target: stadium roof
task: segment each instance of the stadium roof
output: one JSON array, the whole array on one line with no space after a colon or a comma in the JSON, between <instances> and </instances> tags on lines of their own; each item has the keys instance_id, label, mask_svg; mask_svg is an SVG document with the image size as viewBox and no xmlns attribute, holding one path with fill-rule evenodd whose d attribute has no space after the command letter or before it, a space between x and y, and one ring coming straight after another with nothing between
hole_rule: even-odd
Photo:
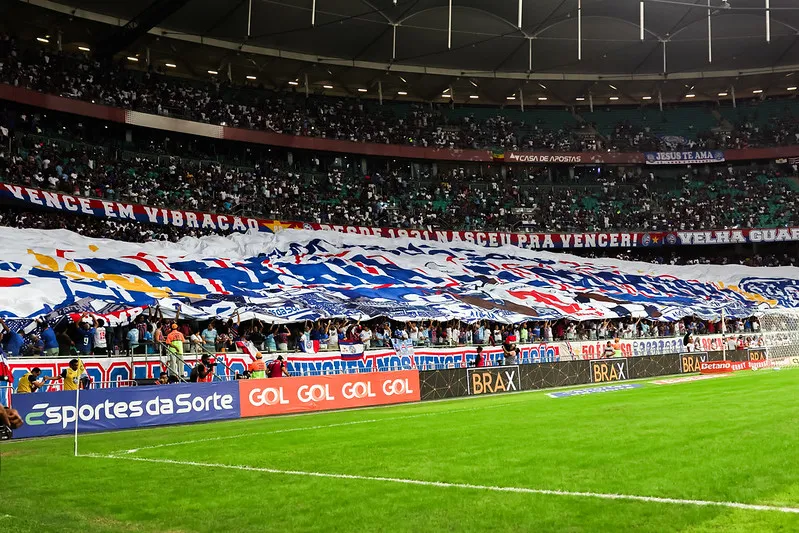
<instances>
[{"instance_id":1,"label":"stadium roof","mask_svg":"<svg viewBox=\"0 0 799 533\"><path fill-rule=\"evenodd\" d=\"M764 0L708 0L682 0L522 0L520 8L519 0L450 0L432 0L297 0L63 0L62 5L46 0L25 0L61 29L81 23L94 25L84 40L124 54L143 54L148 47L153 61L170 62L192 74L226 70L228 63L234 76L252 75L266 85L281 87L294 80L303 85L308 74L310 85L321 90L326 85L352 95L359 87L375 94L378 80L387 96L406 91L409 98L435 100L451 86L457 100L476 95L481 102L503 101L522 90L528 104L571 103L590 92L601 100L616 96L623 102L637 101L661 91L665 101L681 100L688 92L709 98L733 86L741 97L758 89L777 94L793 84L790 78L799 63L799 4L794 0L771 0L767 15ZM133 18L137 23L131 39L122 39L120 27ZM709 18L712 39L708 42ZM642 3L644 25L640 25Z\"/></svg>"}]
</instances>

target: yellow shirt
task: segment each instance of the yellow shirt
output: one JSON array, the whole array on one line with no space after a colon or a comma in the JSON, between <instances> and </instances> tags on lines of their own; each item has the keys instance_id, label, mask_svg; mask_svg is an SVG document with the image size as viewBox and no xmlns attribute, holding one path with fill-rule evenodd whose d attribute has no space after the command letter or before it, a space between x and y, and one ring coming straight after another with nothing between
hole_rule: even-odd
<instances>
[{"instance_id":1,"label":"yellow shirt","mask_svg":"<svg viewBox=\"0 0 799 533\"><path fill-rule=\"evenodd\" d=\"M32 372L27 372L21 377L17 387L16 392L18 394L28 393L32 393L33 389L31 385L30 377L32 376Z\"/></svg>"},{"instance_id":2,"label":"yellow shirt","mask_svg":"<svg viewBox=\"0 0 799 533\"><path fill-rule=\"evenodd\" d=\"M81 360L79 360L78 365L78 370L72 370L69 366L65 370L66 373L63 382L63 391L71 391L78 390L79 381L81 374L85 372L83 364Z\"/></svg>"}]
</instances>

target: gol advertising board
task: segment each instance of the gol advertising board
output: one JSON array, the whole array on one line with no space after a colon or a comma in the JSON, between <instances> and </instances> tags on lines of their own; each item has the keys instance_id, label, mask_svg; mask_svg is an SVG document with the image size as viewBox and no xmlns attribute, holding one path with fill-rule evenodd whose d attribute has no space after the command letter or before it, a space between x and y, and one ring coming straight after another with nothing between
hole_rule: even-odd
<instances>
[{"instance_id":1,"label":"gol advertising board","mask_svg":"<svg viewBox=\"0 0 799 533\"><path fill-rule=\"evenodd\" d=\"M240 418L238 385L233 382L207 384L180 384L164 386L130 387L81 391L76 414L76 392L70 391L23 394L12 395L12 405L20 414L25 424L13 433L15 438L37 437L73 433L77 419L79 432L127 429L140 427L190 423Z\"/></svg>"},{"instance_id":2,"label":"gol advertising board","mask_svg":"<svg viewBox=\"0 0 799 533\"><path fill-rule=\"evenodd\" d=\"M409 370L360 374L343 374L307 377L293 377L274 379L243 380L238 383L241 405L241 417L261 416L393 404L420 401L420 384L418 372Z\"/></svg>"}]
</instances>

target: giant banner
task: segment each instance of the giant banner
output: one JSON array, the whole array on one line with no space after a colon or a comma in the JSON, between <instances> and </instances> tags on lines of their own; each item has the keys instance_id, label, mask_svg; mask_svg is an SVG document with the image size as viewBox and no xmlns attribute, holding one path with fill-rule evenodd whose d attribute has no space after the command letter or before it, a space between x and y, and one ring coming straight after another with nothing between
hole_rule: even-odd
<instances>
[{"instance_id":1,"label":"giant banner","mask_svg":"<svg viewBox=\"0 0 799 533\"><path fill-rule=\"evenodd\" d=\"M226 238L184 239L177 243L152 242L141 244L89 238L67 232L0 228L4 256L0 260L0 316L17 319L73 313L80 302L88 302L91 313L157 306L165 317L173 317L177 306L182 317L200 320L238 315L242 321L257 319L272 324L339 319L365 322L380 317L415 323L421 329L446 327L443 322L458 321L472 326L473 337L490 322L508 324L537 321L540 329L563 318L578 321L624 318L673 322L687 316L718 320L723 308L728 318L742 318L769 312L791 312L799 307L799 273L791 267L753 269L742 266L673 266L584 258L508 247L490 251L476 244L463 243L456 245L410 239L393 239L315 231L287 230L274 234L252 233ZM405 366L406 359L392 351L386 356L398 358L387 366ZM665 348L638 346L646 354Z\"/></svg>"},{"instance_id":2,"label":"giant banner","mask_svg":"<svg viewBox=\"0 0 799 533\"><path fill-rule=\"evenodd\" d=\"M159 224L183 228L209 229L218 232L243 233L250 231L272 233L288 229L299 229L395 239L406 238L440 243L476 245L489 248L509 246L533 250L605 248L631 248L635 247L654 248L665 246L749 244L799 241L799 227L768 228L718 229L698 231L606 232L578 233L515 233L386 228L283 221L155 207L102 199L89 198L12 184L0 183L0 199L37 208L43 208L119 221Z\"/></svg>"},{"instance_id":3,"label":"giant banner","mask_svg":"<svg viewBox=\"0 0 799 533\"><path fill-rule=\"evenodd\" d=\"M238 385L234 382L207 384L192 384L88 390L80 392L79 405L76 412L76 392L67 391L46 393L16 394L12 395L12 405L20 414L25 424L13 433L15 438L37 437L73 433L77 422L79 432L114 430L239 418L240 414Z\"/></svg>"}]
</instances>

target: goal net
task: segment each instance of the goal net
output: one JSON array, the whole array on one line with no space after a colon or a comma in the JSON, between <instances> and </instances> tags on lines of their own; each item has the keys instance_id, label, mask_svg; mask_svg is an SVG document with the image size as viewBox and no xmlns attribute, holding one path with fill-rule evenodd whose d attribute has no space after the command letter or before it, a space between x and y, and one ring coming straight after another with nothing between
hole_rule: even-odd
<instances>
[{"instance_id":1,"label":"goal net","mask_svg":"<svg viewBox=\"0 0 799 533\"><path fill-rule=\"evenodd\" d=\"M767 356L772 365L776 368L791 367L799 367L799 311L780 311L780 312L764 314L759 320L762 339L761 343L767 348Z\"/></svg>"}]
</instances>

